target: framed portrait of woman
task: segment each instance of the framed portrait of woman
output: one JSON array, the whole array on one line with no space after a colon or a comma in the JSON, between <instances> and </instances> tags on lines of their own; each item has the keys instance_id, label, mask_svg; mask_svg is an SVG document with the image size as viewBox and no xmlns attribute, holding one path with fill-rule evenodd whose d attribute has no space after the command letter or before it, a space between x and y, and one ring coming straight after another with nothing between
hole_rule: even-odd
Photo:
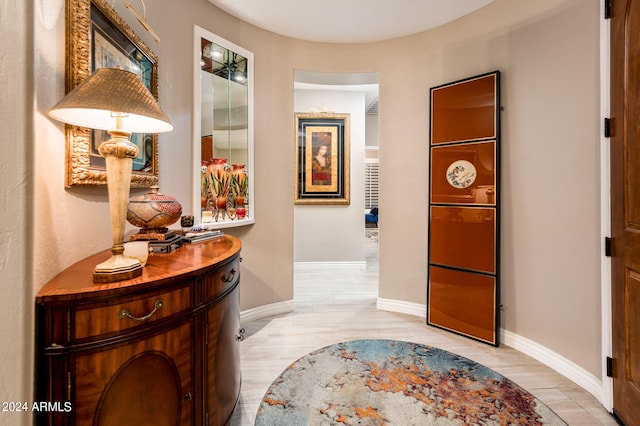
<instances>
[{"instance_id":1,"label":"framed portrait of woman","mask_svg":"<svg viewBox=\"0 0 640 426\"><path fill-rule=\"evenodd\" d=\"M346 205L350 204L349 160L350 146L350 115L345 113L341 114L331 113L295 113L295 204L305 204Z\"/></svg>"}]
</instances>

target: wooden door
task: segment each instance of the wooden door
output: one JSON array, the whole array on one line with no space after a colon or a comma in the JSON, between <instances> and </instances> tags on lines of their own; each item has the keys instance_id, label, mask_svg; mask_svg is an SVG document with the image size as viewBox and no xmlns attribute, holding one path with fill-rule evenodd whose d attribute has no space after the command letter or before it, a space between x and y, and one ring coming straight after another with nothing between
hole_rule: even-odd
<instances>
[{"instance_id":1,"label":"wooden door","mask_svg":"<svg viewBox=\"0 0 640 426\"><path fill-rule=\"evenodd\" d=\"M613 0L611 15L611 198L612 232L612 320L614 413L628 426L640 424L638 409L640 402L640 35L640 0Z\"/></svg>"}]
</instances>

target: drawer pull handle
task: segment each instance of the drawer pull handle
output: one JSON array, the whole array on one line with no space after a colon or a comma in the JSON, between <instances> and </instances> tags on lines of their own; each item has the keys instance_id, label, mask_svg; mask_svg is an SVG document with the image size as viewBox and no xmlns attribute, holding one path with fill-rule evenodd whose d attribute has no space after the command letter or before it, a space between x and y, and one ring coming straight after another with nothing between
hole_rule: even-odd
<instances>
[{"instance_id":1,"label":"drawer pull handle","mask_svg":"<svg viewBox=\"0 0 640 426\"><path fill-rule=\"evenodd\" d=\"M223 275L222 277L222 281L226 283L230 283L233 279L234 276L236 272L235 269L231 269L229 275Z\"/></svg>"},{"instance_id":2,"label":"drawer pull handle","mask_svg":"<svg viewBox=\"0 0 640 426\"><path fill-rule=\"evenodd\" d=\"M135 321L144 321L148 319L156 313L163 305L163 301L159 299L155 302L153 310L148 314L144 316L140 317L135 317L131 315L129 309L123 308L119 313L119 318L128 318Z\"/></svg>"}]
</instances>

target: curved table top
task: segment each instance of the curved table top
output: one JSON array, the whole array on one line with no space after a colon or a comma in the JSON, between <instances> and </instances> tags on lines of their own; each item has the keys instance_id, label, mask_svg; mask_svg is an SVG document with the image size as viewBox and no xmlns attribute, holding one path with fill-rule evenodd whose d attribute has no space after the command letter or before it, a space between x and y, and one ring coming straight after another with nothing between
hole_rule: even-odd
<instances>
[{"instance_id":1,"label":"curved table top","mask_svg":"<svg viewBox=\"0 0 640 426\"><path fill-rule=\"evenodd\" d=\"M238 238L229 235L225 235L219 238L196 243L185 243L174 251L168 254L152 253L142 271L142 275L135 278L111 283L93 283L93 271L96 265L109 258L111 250L102 251L86 258L70 266L44 285L36 295L36 302L67 301L86 298L89 292L92 297L108 297L115 294L132 293L142 291L159 284L181 281L215 268L222 263L238 254L242 245Z\"/></svg>"}]
</instances>

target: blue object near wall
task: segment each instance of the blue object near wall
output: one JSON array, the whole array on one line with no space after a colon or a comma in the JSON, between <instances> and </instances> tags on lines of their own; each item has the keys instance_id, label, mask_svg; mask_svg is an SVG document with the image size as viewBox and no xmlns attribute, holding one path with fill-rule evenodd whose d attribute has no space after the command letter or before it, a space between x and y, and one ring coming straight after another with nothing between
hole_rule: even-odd
<instances>
[{"instance_id":1,"label":"blue object near wall","mask_svg":"<svg viewBox=\"0 0 640 426\"><path fill-rule=\"evenodd\" d=\"M365 224L371 223L376 225L377 227L378 217L378 208L376 207L377 208L372 208L368 214L365 214Z\"/></svg>"}]
</instances>

